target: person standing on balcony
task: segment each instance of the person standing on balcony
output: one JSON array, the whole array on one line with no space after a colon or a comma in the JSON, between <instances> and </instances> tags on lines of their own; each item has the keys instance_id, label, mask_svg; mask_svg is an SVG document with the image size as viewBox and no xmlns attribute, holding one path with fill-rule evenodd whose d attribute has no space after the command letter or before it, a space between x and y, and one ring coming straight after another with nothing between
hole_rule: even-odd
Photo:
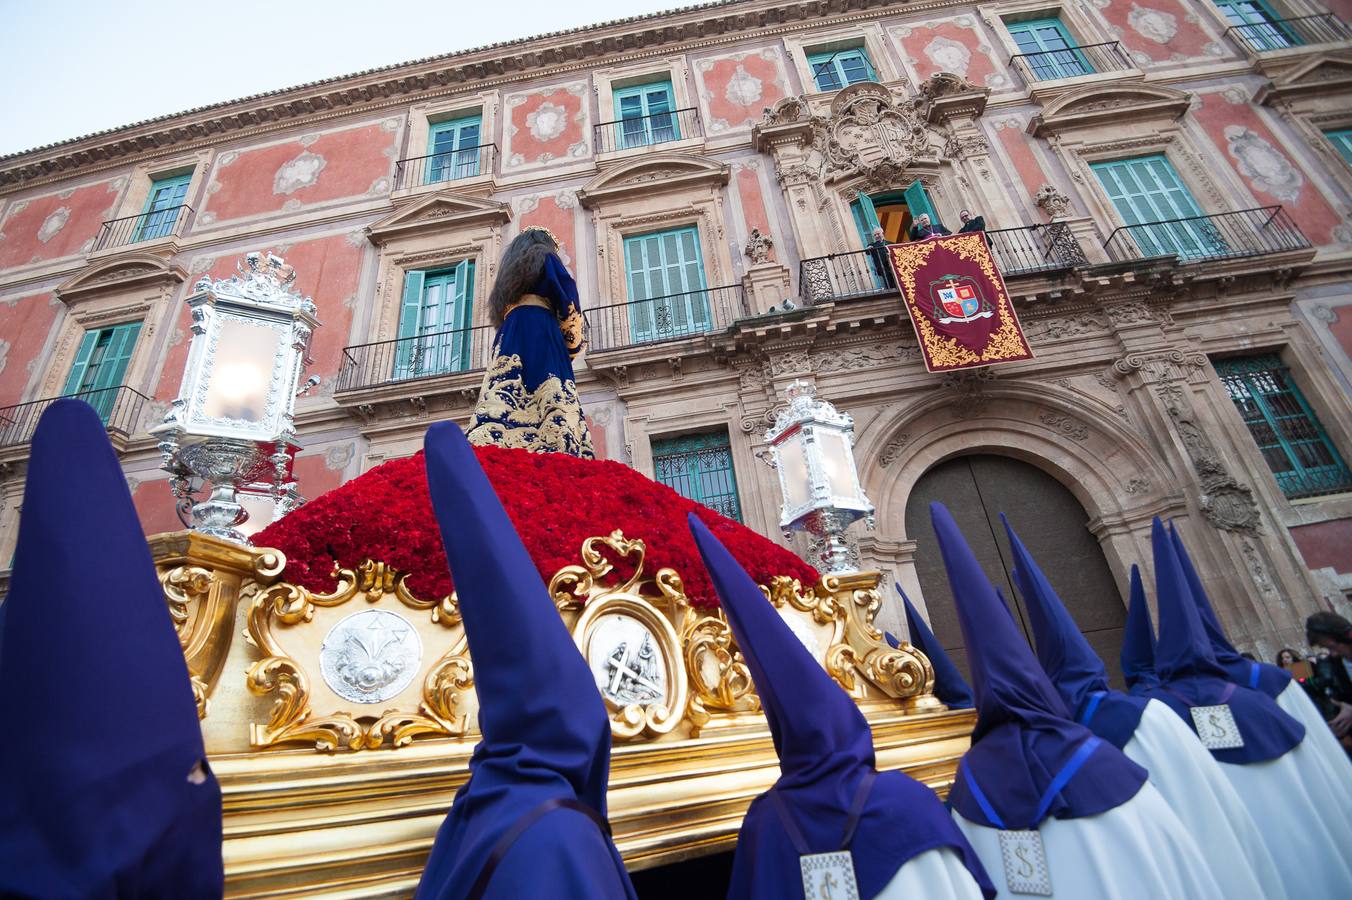
<instances>
[{"instance_id":1,"label":"person standing on balcony","mask_svg":"<svg viewBox=\"0 0 1352 900\"><path fill-rule=\"evenodd\" d=\"M913 241L921 240L933 237L950 235L952 233L940 223L932 221L929 214L921 214L916 219L909 233L909 237Z\"/></svg>"},{"instance_id":2,"label":"person standing on balcony","mask_svg":"<svg viewBox=\"0 0 1352 900\"><path fill-rule=\"evenodd\" d=\"M880 227L873 229L868 247L870 255L870 261L876 277L882 284L890 288L895 286L895 279L888 256L888 243L884 230Z\"/></svg>"},{"instance_id":3,"label":"person standing on balcony","mask_svg":"<svg viewBox=\"0 0 1352 900\"><path fill-rule=\"evenodd\" d=\"M498 328L492 362L488 367L467 435L472 444L519 448L537 452L560 452L588 459L594 458L592 443L577 391L572 362L585 346L585 321L581 311L576 283L558 256L559 243L548 229L532 226L513 239L504 252L489 297L490 320Z\"/></svg>"},{"instance_id":4,"label":"person standing on balcony","mask_svg":"<svg viewBox=\"0 0 1352 900\"><path fill-rule=\"evenodd\" d=\"M965 233L984 232L986 228L983 216L973 216L969 210L963 209L960 213L960 221L963 223L959 230L960 234Z\"/></svg>"}]
</instances>

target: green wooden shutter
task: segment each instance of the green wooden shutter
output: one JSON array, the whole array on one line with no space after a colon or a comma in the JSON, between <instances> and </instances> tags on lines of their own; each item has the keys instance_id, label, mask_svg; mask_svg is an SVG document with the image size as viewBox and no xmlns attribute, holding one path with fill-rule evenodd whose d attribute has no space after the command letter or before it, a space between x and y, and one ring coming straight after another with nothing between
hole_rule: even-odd
<instances>
[{"instance_id":1,"label":"green wooden shutter","mask_svg":"<svg viewBox=\"0 0 1352 900\"><path fill-rule=\"evenodd\" d=\"M66 396L78 393L81 389L85 373L87 367L100 331L96 329L87 330L83 336L65 386L62 393Z\"/></svg>"},{"instance_id":2,"label":"green wooden shutter","mask_svg":"<svg viewBox=\"0 0 1352 900\"><path fill-rule=\"evenodd\" d=\"M1126 226L1146 226L1127 229L1127 236L1118 240L1131 240L1142 256L1175 255L1185 260L1224 254L1225 243L1219 232L1204 219L1198 204L1163 153L1130 159L1093 163L1091 168Z\"/></svg>"},{"instance_id":3,"label":"green wooden shutter","mask_svg":"<svg viewBox=\"0 0 1352 900\"><path fill-rule=\"evenodd\" d=\"M918 179L902 192L912 217L913 223L921 214L929 214L932 222L937 224L939 220L920 181Z\"/></svg>"},{"instance_id":4,"label":"green wooden shutter","mask_svg":"<svg viewBox=\"0 0 1352 900\"><path fill-rule=\"evenodd\" d=\"M121 386L141 327L140 321L117 326L111 329L111 335L106 352L90 387L91 390L101 391Z\"/></svg>"},{"instance_id":5,"label":"green wooden shutter","mask_svg":"<svg viewBox=\"0 0 1352 900\"><path fill-rule=\"evenodd\" d=\"M157 179L153 183L134 235L133 242L138 242L172 234L191 179L191 172L186 174Z\"/></svg>"},{"instance_id":6,"label":"green wooden shutter","mask_svg":"<svg viewBox=\"0 0 1352 900\"><path fill-rule=\"evenodd\" d=\"M1352 166L1352 129L1339 129L1324 132L1325 136L1334 146L1337 151L1348 164Z\"/></svg>"},{"instance_id":7,"label":"green wooden shutter","mask_svg":"<svg viewBox=\"0 0 1352 900\"><path fill-rule=\"evenodd\" d=\"M453 317L448 327L453 328L451 354L448 364L449 371L463 371L469 368L470 357L473 290L473 264L471 260L464 260L455 267L455 285Z\"/></svg>"},{"instance_id":8,"label":"green wooden shutter","mask_svg":"<svg viewBox=\"0 0 1352 900\"><path fill-rule=\"evenodd\" d=\"M708 330L710 323L709 304L697 228L687 227L625 238L625 256L630 298L630 320L632 340L636 343L682 336Z\"/></svg>"},{"instance_id":9,"label":"green wooden shutter","mask_svg":"<svg viewBox=\"0 0 1352 900\"><path fill-rule=\"evenodd\" d=\"M409 270L405 274L400 316L398 327L393 378L397 380L412 376L417 356L418 335L425 273L421 270Z\"/></svg>"}]
</instances>

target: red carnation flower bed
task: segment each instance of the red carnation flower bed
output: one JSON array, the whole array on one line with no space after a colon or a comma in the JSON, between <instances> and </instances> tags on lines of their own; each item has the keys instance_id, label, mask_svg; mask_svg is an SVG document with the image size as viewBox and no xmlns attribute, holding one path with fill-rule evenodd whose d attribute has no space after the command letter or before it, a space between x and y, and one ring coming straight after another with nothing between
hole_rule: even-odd
<instances>
[{"instance_id":1,"label":"red carnation flower bed","mask_svg":"<svg viewBox=\"0 0 1352 900\"><path fill-rule=\"evenodd\" d=\"M627 539L640 538L646 543L645 575L667 566L680 573L692 604L717 607L717 599L686 523L686 514L693 510L760 584L768 584L774 576L790 576L809 586L819 575L792 552L619 463L482 446L474 450L545 582L564 566L579 564L583 540L621 530ZM256 546L280 549L288 560L282 578L317 592L334 591L333 567L353 568L370 558L409 574L409 589L428 600L449 594L453 588L427 488L422 452L412 457L388 462L310 502L253 536ZM616 558L616 570L627 569Z\"/></svg>"}]
</instances>

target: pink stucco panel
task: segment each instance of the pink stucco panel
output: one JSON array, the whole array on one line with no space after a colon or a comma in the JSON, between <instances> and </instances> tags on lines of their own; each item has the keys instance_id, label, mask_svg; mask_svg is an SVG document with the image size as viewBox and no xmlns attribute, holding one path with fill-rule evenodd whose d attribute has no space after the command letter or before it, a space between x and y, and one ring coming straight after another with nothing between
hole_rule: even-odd
<instances>
[{"instance_id":1,"label":"pink stucco panel","mask_svg":"<svg viewBox=\"0 0 1352 900\"><path fill-rule=\"evenodd\" d=\"M518 168L562 159L584 157L590 151L590 138L584 101L587 90L586 83L579 83L523 94L509 95L506 101L508 119L506 168Z\"/></svg>"},{"instance_id":2,"label":"pink stucco panel","mask_svg":"<svg viewBox=\"0 0 1352 900\"><path fill-rule=\"evenodd\" d=\"M1034 150L1033 139L1025 131L1022 122L1013 118L995 121L995 134L1028 194L1034 194L1041 185L1050 182Z\"/></svg>"},{"instance_id":3,"label":"pink stucco panel","mask_svg":"<svg viewBox=\"0 0 1352 900\"><path fill-rule=\"evenodd\" d=\"M522 230L530 226L544 227L554 234L560 245L561 257L568 268L576 275L577 259L574 215L576 203L571 192L560 195L547 195L531 199L522 212L519 219Z\"/></svg>"},{"instance_id":4,"label":"pink stucco panel","mask_svg":"<svg viewBox=\"0 0 1352 900\"><path fill-rule=\"evenodd\" d=\"M939 72L947 72L959 75L976 84L994 88L1008 87L1011 83L1002 66L996 62L996 57L1003 54L1003 49L997 52L978 30L975 17L969 16L953 20L942 21L925 26L896 27L889 30L902 55L922 81Z\"/></svg>"},{"instance_id":5,"label":"pink stucco panel","mask_svg":"<svg viewBox=\"0 0 1352 900\"><path fill-rule=\"evenodd\" d=\"M745 220L747 235L754 229L759 229L762 234L773 239L759 175L759 168L746 165L736 169L735 181ZM769 259L775 261L777 257L772 246Z\"/></svg>"},{"instance_id":6,"label":"pink stucco panel","mask_svg":"<svg viewBox=\"0 0 1352 900\"><path fill-rule=\"evenodd\" d=\"M22 402L24 389L33 375L32 369L36 363L56 319L60 307L51 293L41 293L28 296L8 299L0 303L0 363L0 406L8 406Z\"/></svg>"},{"instance_id":7,"label":"pink stucco panel","mask_svg":"<svg viewBox=\"0 0 1352 900\"><path fill-rule=\"evenodd\" d=\"M1308 567L1312 569L1331 568L1340 573L1352 572L1352 520L1346 518L1293 527L1290 531Z\"/></svg>"},{"instance_id":8,"label":"pink stucco panel","mask_svg":"<svg viewBox=\"0 0 1352 900\"><path fill-rule=\"evenodd\" d=\"M1333 232L1342 220L1304 171L1289 156L1252 106L1246 102L1233 102L1223 94L1206 94L1194 114L1225 159L1240 175L1262 205L1281 204L1308 238L1317 246L1336 242Z\"/></svg>"},{"instance_id":9,"label":"pink stucco panel","mask_svg":"<svg viewBox=\"0 0 1352 900\"><path fill-rule=\"evenodd\" d=\"M338 373L344 347L349 344L353 309L357 299L364 246L347 235L333 235L273 249L298 272L295 287L303 294L314 298L322 325L315 331L311 345L312 364L306 369L306 375L318 374L330 390ZM167 401L177 397L188 352L190 321L186 306L181 305L155 395L156 400ZM238 256L230 255L215 259L207 273L214 278L226 278L233 274Z\"/></svg>"},{"instance_id":10,"label":"pink stucco panel","mask_svg":"<svg viewBox=\"0 0 1352 900\"><path fill-rule=\"evenodd\" d=\"M339 199L388 193L398 134L398 120L362 125L262 147L221 153L207 188L208 196L198 221L207 224L285 210L292 210Z\"/></svg>"},{"instance_id":11,"label":"pink stucco panel","mask_svg":"<svg viewBox=\"0 0 1352 900\"><path fill-rule=\"evenodd\" d=\"M1202 20L1197 11L1176 0L1112 0L1094 4L1109 24L1111 33L1140 64L1223 56L1235 52L1220 43L1202 27Z\"/></svg>"},{"instance_id":12,"label":"pink stucco panel","mask_svg":"<svg viewBox=\"0 0 1352 900\"><path fill-rule=\"evenodd\" d=\"M12 201L6 208L0 224L0 269L38 263L86 252L92 248L104 221L116 215L116 202L122 183L121 179L99 182L70 190Z\"/></svg>"},{"instance_id":13,"label":"pink stucco panel","mask_svg":"<svg viewBox=\"0 0 1352 900\"><path fill-rule=\"evenodd\" d=\"M298 455L295 460L293 470L300 494L308 499L314 499L340 486L345 480L342 466L332 464L326 451L307 455Z\"/></svg>"},{"instance_id":14,"label":"pink stucco panel","mask_svg":"<svg viewBox=\"0 0 1352 900\"><path fill-rule=\"evenodd\" d=\"M1338 307L1333 307L1334 321L1328 323L1327 328L1345 355L1347 359L1352 360L1352 304Z\"/></svg>"},{"instance_id":15,"label":"pink stucco panel","mask_svg":"<svg viewBox=\"0 0 1352 900\"><path fill-rule=\"evenodd\" d=\"M168 479L155 479L139 483L132 492L132 499L144 533L151 535L183 530L184 526L177 516L175 499L171 493Z\"/></svg>"},{"instance_id":16,"label":"pink stucco panel","mask_svg":"<svg viewBox=\"0 0 1352 900\"><path fill-rule=\"evenodd\" d=\"M749 127L761 121L764 111L789 94L788 85L782 54L777 50L769 48L762 50L702 59L695 64L707 133L712 135Z\"/></svg>"}]
</instances>

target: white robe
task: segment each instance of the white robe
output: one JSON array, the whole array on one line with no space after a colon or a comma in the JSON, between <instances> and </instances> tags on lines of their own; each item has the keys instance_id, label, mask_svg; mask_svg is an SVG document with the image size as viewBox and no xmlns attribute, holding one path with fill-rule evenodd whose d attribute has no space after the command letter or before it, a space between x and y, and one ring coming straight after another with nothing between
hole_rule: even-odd
<instances>
[{"instance_id":1,"label":"white robe","mask_svg":"<svg viewBox=\"0 0 1352 900\"><path fill-rule=\"evenodd\" d=\"M943 847L921 853L911 859L901 867L880 893L876 895L877 900L969 900L983 900L983 895L978 884L964 864L960 855L953 848Z\"/></svg>"},{"instance_id":2,"label":"white robe","mask_svg":"<svg viewBox=\"0 0 1352 900\"><path fill-rule=\"evenodd\" d=\"M1252 815L1292 896L1317 900L1352 897L1352 809L1345 804L1343 791L1327 772L1327 763L1311 741L1305 740L1278 759L1244 765L1220 763L1220 767Z\"/></svg>"},{"instance_id":3,"label":"white robe","mask_svg":"<svg viewBox=\"0 0 1352 900\"><path fill-rule=\"evenodd\" d=\"M1153 699L1146 706L1134 735L1123 749L1124 754L1150 772L1149 779L1177 815L1206 858L1221 888L1228 899L1279 900L1288 896L1280 875L1261 833L1245 805L1210 752L1170 707Z\"/></svg>"},{"instance_id":4,"label":"white robe","mask_svg":"<svg viewBox=\"0 0 1352 900\"><path fill-rule=\"evenodd\" d=\"M1293 680L1276 698L1277 705L1285 712L1302 723L1306 729L1305 743L1309 744L1310 756L1318 758L1332 784L1341 786L1345 809L1352 809L1352 762L1313 702L1299 684Z\"/></svg>"},{"instance_id":5,"label":"white robe","mask_svg":"<svg viewBox=\"0 0 1352 900\"><path fill-rule=\"evenodd\" d=\"M1154 786L1146 782L1134 798L1100 815L1064 820L1048 817L1039 827L1047 859L1054 899L1070 900L1162 900L1168 898L1203 900L1225 897L1196 842ZM1010 897L999 846L998 829L967 821L954 809L953 816L982 861L1001 897Z\"/></svg>"}]
</instances>

